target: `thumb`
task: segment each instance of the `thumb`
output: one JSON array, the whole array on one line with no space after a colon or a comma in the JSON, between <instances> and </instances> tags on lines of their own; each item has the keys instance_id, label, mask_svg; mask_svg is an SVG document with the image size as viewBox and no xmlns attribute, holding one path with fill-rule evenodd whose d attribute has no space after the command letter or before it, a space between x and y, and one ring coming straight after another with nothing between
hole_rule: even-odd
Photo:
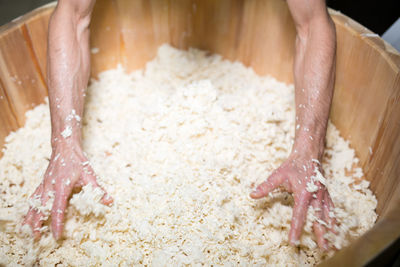
<instances>
[{"instance_id":1,"label":"thumb","mask_svg":"<svg viewBox=\"0 0 400 267\"><path fill-rule=\"evenodd\" d=\"M256 190L252 191L250 195L253 199L258 199L266 196L280 185L282 184L284 178L280 171L274 171L267 179L267 180L257 186Z\"/></svg>"}]
</instances>

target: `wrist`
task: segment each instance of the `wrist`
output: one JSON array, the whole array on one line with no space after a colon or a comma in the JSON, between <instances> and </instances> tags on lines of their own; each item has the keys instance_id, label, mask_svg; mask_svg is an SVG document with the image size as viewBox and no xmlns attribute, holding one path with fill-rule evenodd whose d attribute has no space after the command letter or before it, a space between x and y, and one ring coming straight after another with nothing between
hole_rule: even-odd
<instances>
[{"instance_id":1,"label":"wrist","mask_svg":"<svg viewBox=\"0 0 400 267\"><path fill-rule=\"evenodd\" d=\"M60 108L54 111L51 107L51 114L52 112L51 121L52 128L51 137L51 143L53 147L63 144L68 144L74 146L81 143L81 119L80 112L79 116L75 109L72 108L70 112L69 109L61 106Z\"/></svg>"},{"instance_id":2,"label":"wrist","mask_svg":"<svg viewBox=\"0 0 400 267\"><path fill-rule=\"evenodd\" d=\"M64 124L63 127L54 127L52 128L51 141L52 147L61 146L65 144L69 146L80 146L81 142L81 129L78 125L70 123L66 124Z\"/></svg>"},{"instance_id":3,"label":"wrist","mask_svg":"<svg viewBox=\"0 0 400 267\"><path fill-rule=\"evenodd\" d=\"M291 155L292 157L297 158L310 159L308 160L315 159L321 162L324 151L325 145L325 138L316 138L310 139L308 134L307 136L296 136L295 141L292 148Z\"/></svg>"},{"instance_id":4,"label":"wrist","mask_svg":"<svg viewBox=\"0 0 400 267\"><path fill-rule=\"evenodd\" d=\"M323 123L319 123L316 119L311 122L304 122L297 124L296 128L295 137L294 143L292 149L292 154L296 155L300 157L305 158L321 160L324 152L326 131L327 126Z\"/></svg>"},{"instance_id":5,"label":"wrist","mask_svg":"<svg viewBox=\"0 0 400 267\"><path fill-rule=\"evenodd\" d=\"M81 143L81 141L77 139L73 138L67 140L63 140L63 139L59 137L54 137L56 138L52 138L52 152L55 154L62 153L65 151L73 151L76 153L83 155L83 151Z\"/></svg>"}]
</instances>

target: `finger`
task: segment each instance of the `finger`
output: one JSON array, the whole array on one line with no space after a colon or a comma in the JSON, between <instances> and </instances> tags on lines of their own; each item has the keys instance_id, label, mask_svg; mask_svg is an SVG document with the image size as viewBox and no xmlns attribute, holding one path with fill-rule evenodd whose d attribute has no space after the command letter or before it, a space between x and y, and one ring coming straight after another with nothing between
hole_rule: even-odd
<instances>
[{"instance_id":1,"label":"finger","mask_svg":"<svg viewBox=\"0 0 400 267\"><path fill-rule=\"evenodd\" d=\"M113 199L110 195L105 192L104 195L101 200L101 203L108 206L112 205L113 201Z\"/></svg>"},{"instance_id":2,"label":"finger","mask_svg":"<svg viewBox=\"0 0 400 267\"><path fill-rule=\"evenodd\" d=\"M63 224L67 202L68 198L71 193L72 189L70 186L65 186L64 184L60 184L56 189L56 193L51 213L52 218L52 222L51 223L53 235L56 240L58 240L61 236L63 228Z\"/></svg>"},{"instance_id":3,"label":"finger","mask_svg":"<svg viewBox=\"0 0 400 267\"><path fill-rule=\"evenodd\" d=\"M326 231L325 228L323 218L323 214L321 201L316 200L315 198L312 202L312 205L314 209L317 220L313 222L313 229L316 236L318 245L321 249L326 250L328 250L328 246L327 242L324 237Z\"/></svg>"},{"instance_id":4,"label":"finger","mask_svg":"<svg viewBox=\"0 0 400 267\"><path fill-rule=\"evenodd\" d=\"M323 225L316 221L314 221L313 224L313 229L315 234L317 238L317 243L320 248L325 251L329 250L327 242L324 237L325 233L325 229Z\"/></svg>"},{"instance_id":5,"label":"finger","mask_svg":"<svg viewBox=\"0 0 400 267\"><path fill-rule=\"evenodd\" d=\"M291 224L291 228L289 234L289 242L293 245L298 245L299 243L299 239L301 235L305 222L308 208L310 201L311 195L307 191L303 191L298 198L295 198L295 203L293 208L293 212Z\"/></svg>"},{"instance_id":6,"label":"finger","mask_svg":"<svg viewBox=\"0 0 400 267\"><path fill-rule=\"evenodd\" d=\"M41 235L40 227L41 228L42 227L44 215L43 213L36 210L35 211L35 215L31 225L33 231L34 237L36 240L40 239Z\"/></svg>"},{"instance_id":7,"label":"finger","mask_svg":"<svg viewBox=\"0 0 400 267\"><path fill-rule=\"evenodd\" d=\"M28 225L33 229L33 219L35 215L36 211L32 208L30 208L23 221L22 224L23 225L27 224Z\"/></svg>"},{"instance_id":8,"label":"finger","mask_svg":"<svg viewBox=\"0 0 400 267\"><path fill-rule=\"evenodd\" d=\"M22 224L28 224L31 228L33 231L33 223L34 217L35 217L37 212L35 208L31 206L30 207L24 219ZM36 198L36 197L42 194L43 186L42 182L36 189L34 193L30 196L30 199Z\"/></svg>"},{"instance_id":9,"label":"finger","mask_svg":"<svg viewBox=\"0 0 400 267\"><path fill-rule=\"evenodd\" d=\"M84 173L83 177L83 181L84 185L90 184L94 187L92 188L100 188L104 194L101 200L101 203L105 205L110 205L114 202L113 201L112 197L108 195L106 191L98 184L96 177L93 173L92 175L93 172L88 172L90 173Z\"/></svg>"},{"instance_id":10,"label":"finger","mask_svg":"<svg viewBox=\"0 0 400 267\"><path fill-rule=\"evenodd\" d=\"M42 227L43 223L46 219L45 215L42 211L36 210L35 214L32 221L31 227L32 227L35 239L39 239L41 235L41 230L40 228ZM50 199L50 195L49 194L53 189L51 184L45 183L43 187L42 186L43 189L41 193L41 206L44 207L49 199Z\"/></svg>"},{"instance_id":11,"label":"finger","mask_svg":"<svg viewBox=\"0 0 400 267\"><path fill-rule=\"evenodd\" d=\"M335 229L336 223L336 219L334 216L334 206L333 202L330 197L328 191L326 191L324 198L325 202L323 206L324 216L326 223L327 221L329 231L330 231L335 234L337 234L337 232Z\"/></svg>"},{"instance_id":12,"label":"finger","mask_svg":"<svg viewBox=\"0 0 400 267\"><path fill-rule=\"evenodd\" d=\"M37 209L31 208L30 208L22 224L23 225L28 224L32 232L34 239L36 239L40 238L40 232L38 236L37 229L37 223L36 219L38 211Z\"/></svg>"},{"instance_id":13,"label":"finger","mask_svg":"<svg viewBox=\"0 0 400 267\"><path fill-rule=\"evenodd\" d=\"M256 191L255 189L252 193L251 191L250 197L254 199L258 199L266 196L271 192L277 188L282 182L283 181L283 177L280 172L276 171L273 174L268 177L266 181L257 186Z\"/></svg>"}]
</instances>

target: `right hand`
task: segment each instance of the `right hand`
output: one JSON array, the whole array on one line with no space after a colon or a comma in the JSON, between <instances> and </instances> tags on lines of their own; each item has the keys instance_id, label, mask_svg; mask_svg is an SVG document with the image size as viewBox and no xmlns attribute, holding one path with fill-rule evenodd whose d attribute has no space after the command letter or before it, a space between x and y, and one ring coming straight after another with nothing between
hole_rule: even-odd
<instances>
[{"instance_id":1,"label":"right hand","mask_svg":"<svg viewBox=\"0 0 400 267\"><path fill-rule=\"evenodd\" d=\"M93 188L100 187L104 194L101 201L104 205L110 205L113 201L99 185L96 180L96 176L86 157L84 155L80 146L63 145L57 145L53 152L42 182L37 188L31 197L40 198L43 207L49 199L49 192L54 191L54 200L51 212L51 225L53 236L57 240L61 237L64 218L68 200L74 187L81 187L91 183ZM42 226L44 220L46 219L43 213L31 206L22 224L27 224L31 227L36 239L40 238L41 235L39 230Z\"/></svg>"},{"instance_id":2,"label":"right hand","mask_svg":"<svg viewBox=\"0 0 400 267\"><path fill-rule=\"evenodd\" d=\"M313 229L317 239L318 246L325 251L329 249L329 245L327 241L324 237L325 233L329 231L336 234L334 228L336 224L335 218L330 216L334 210L334 205L327 189L324 185L319 182L313 182L316 187L314 192L307 191L307 184L311 181L310 177L317 174L315 173L316 167L321 173L323 170L319 163L312 162L313 156L300 157L296 154L291 154L287 160L276 170L269 176L267 180L259 185L250 195L254 199L265 197L272 191L281 186L288 192L293 193L294 201L293 213L289 235L289 240L291 244L296 246L299 242L300 237L307 218L307 211L310 205L315 209L317 220L313 222Z\"/></svg>"}]
</instances>

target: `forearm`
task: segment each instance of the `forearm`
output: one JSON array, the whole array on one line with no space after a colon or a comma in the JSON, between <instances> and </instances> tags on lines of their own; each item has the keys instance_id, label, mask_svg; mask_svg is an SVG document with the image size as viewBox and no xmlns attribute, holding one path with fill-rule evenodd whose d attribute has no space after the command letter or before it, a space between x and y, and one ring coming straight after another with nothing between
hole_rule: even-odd
<instances>
[{"instance_id":1,"label":"forearm","mask_svg":"<svg viewBox=\"0 0 400 267\"><path fill-rule=\"evenodd\" d=\"M289 238L290 243L297 246L306 220L309 205L314 208L316 219L313 223L313 228L316 235L318 246L324 250L329 248L327 241L324 236L327 230L334 233L335 221L330 215L335 207L322 180L316 181L316 176L323 170L318 163L313 163L314 159L321 161L324 150L326 132L333 92L335 69L335 52L336 42L335 27L327 12L325 0L287 0L288 5L295 23L297 32L296 41L296 50L294 68L296 115L296 128L294 144L288 159L282 163L280 167L273 172L264 183L260 184L250 195L253 199L264 197L281 185L288 191L293 193L294 203Z\"/></svg>"},{"instance_id":2,"label":"forearm","mask_svg":"<svg viewBox=\"0 0 400 267\"><path fill-rule=\"evenodd\" d=\"M329 16L321 16L315 18L306 25L297 29L295 62L294 65L295 90L296 110L296 128L295 139L292 152L302 155L306 154L318 159L322 157L324 149L324 144L331 103L333 94L335 67L336 38L334 25Z\"/></svg>"},{"instance_id":3,"label":"forearm","mask_svg":"<svg viewBox=\"0 0 400 267\"><path fill-rule=\"evenodd\" d=\"M52 131L52 138L51 140L53 148L60 143L71 145L72 144L80 144L81 140L81 120L83 109L85 91L89 77L90 60L89 47L89 27L91 6L82 17L76 11L72 5L63 1L60 2L51 18L49 25L48 58L48 78L49 98L51 115Z\"/></svg>"}]
</instances>

